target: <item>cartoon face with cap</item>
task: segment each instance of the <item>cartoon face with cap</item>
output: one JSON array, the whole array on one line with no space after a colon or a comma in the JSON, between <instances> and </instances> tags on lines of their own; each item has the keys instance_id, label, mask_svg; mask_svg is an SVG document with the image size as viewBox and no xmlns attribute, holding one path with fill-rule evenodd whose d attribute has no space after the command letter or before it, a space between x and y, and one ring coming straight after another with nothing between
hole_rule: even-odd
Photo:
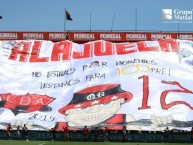
<instances>
[{"instance_id":1,"label":"cartoon face with cap","mask_svg":"<svg viewBox=\"0 0 193 145\"><path fill-rule=\"evenodd\" d=\"M83 126L87 125L88 126L97 125L113 116L117 112L118 112L122 104L127 102L132 99L132 94L128 92L124 91L120 88L120 85L114 84L107 84L103 85L99 85L87 88L75 93L74 92L73 98L70 103L66 106L60 109L59 112L66 115L65 119L66 119L68 123L70 123L75 126Z\"/></svg>"}]
</instances>

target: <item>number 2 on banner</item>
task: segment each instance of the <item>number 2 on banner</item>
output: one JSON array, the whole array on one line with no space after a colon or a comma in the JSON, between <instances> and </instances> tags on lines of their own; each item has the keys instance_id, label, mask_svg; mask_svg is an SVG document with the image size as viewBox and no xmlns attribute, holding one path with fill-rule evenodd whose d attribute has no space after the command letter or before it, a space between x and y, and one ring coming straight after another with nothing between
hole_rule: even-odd
<instances>
[{"instance_id":1,"label":"number 2 on banner","mask_svg":"<svg viewBox=\"0 0 193 145\"><path fill-rule=\"evenodd\" d=\"M187 106L191 109L193 110L193 106L192 106L186 102L182 101L174 101L170 103L166 104L165 99L166 101L166 97L168 93L173 92L186 93L193 94L193 92L185 88L178 83L180 82L172 81L162 81L163 84L176 85L181 89L178 89L166 90L161 93L160 100L162 108L162 109L166 110L176 105L183 104ZM145 76L138 77L138 79L143 79L143 93L142 106L138 108L139 110L144 109L148 109L152 107L150 106L148 106L149 89L149 76L143 75Z\"/></svg>"}]
</instances>

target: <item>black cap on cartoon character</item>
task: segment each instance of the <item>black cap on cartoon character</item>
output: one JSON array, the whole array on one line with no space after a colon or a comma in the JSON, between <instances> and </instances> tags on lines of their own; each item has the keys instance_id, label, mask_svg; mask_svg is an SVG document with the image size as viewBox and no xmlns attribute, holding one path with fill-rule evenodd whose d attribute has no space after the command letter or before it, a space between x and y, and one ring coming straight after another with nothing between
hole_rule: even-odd
<instances>
[{"instance_id":1,"label":"black cap on cartoon character","mask_svg":"<svg viewBox=\"0 0 193 145\"><path fill-rule=\"evenodd\" d=\"M99 85L86 88L75 93L74 94L72 99L70 103L60 109L59 108L59 113L64 114L65 114L66 110L78 108L83 108L93 106L99 104L108 103L115 100L119 99L124 98L124 102L122 103L125 103L131 100L132 98L132 94L123 90L120 88L120 84L102 84L104 85Z\"/></svg>"}]
</instances>

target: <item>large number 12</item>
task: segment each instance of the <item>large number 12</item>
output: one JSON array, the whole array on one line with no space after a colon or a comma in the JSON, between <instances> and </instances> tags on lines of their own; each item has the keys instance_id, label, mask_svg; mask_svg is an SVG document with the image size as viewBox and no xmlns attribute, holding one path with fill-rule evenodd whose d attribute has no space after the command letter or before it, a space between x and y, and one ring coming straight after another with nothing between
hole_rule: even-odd
<instances>
[{"instance_id":1,"label":"large number 12","mask_svg":"<svg viewBox=\"0 0 193 145\"><path fill-rule=\"evenodd\" d=\"M191 109L193 110L193 106L192 106L186 102L182 101L174 101L170 103L167 104L165 101L167 94L171 92L175 92L186 93L193 94L193 92L185 88L178 83L180 82L172 81L162 81L163 84L175 85L179 87L180 88L182 89L178 89L166 90L161 93L160 101L162 108L162 109L166 110L176 105L183 104L187 106ZM145 76L138 77L138 79L143 79L143 93L142 106L138 108L139 110L142 109L148 109L152 107L150 106L148 106L149 89L149 76L143 75Z\"/></svg>"}]
</instances>

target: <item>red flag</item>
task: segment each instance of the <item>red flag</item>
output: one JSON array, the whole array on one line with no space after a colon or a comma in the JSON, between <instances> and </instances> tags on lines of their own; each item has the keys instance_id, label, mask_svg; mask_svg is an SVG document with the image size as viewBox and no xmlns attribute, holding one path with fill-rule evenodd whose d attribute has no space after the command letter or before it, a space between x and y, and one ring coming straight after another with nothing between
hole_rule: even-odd
<instances>
[{"instance_id":1,"label":"red flag","mask_svg":"<svg viewBox=\"0 0 193 145\"><path fill-rule=\"evenodd\" d=\"M73 21L71 17L69 12L65 10L66 17L66 21L67 20Z\"/></svg>"}]
</instances>

